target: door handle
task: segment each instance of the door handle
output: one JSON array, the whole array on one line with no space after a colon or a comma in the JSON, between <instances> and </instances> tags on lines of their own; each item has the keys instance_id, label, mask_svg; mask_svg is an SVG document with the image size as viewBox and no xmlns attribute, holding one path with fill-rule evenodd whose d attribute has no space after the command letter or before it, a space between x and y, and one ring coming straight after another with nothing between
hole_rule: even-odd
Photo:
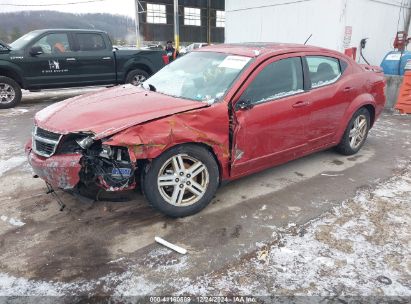
<instances>
[{"instance_id":1,"label":"door handle","mask_svg":"<svg viewBox=\"0 0 411 304\"><path fill-rule=\"evenodd\" d=\"M72 62L76 61L76 58L67 58L66 61L71 61Z\"/></svg>"},{"instance_id":2,"label":"door handle","mask_svg":"<svg viewBox=\"0 0 411 304\"><path fill-rule=\"evenodd\" d=\"M351 87L347 87L342 90L345 92L349 92L353 90L353 88Z\"/></svg>"},{"instance_id":3,"label":"door handle","mask_svg":"<svg viewBox=\"0 0 411 304\"><path fill-rule=\"evenodd\" d=\"M299 108L307 106L311 103L303 101L302 101L300 101L298 102L292 105L294 106L291 107L295 108Z\"/></svg>"},{"instance_id":4,"label":"door handle","mask_svg":"<svg viewBox=\"0 0 411 304\"><path fill-rule=\"evenodd\" d=\"M113 58L109 57L103 57L102 60L111 60Z\"/></svg>"}]
</instances>

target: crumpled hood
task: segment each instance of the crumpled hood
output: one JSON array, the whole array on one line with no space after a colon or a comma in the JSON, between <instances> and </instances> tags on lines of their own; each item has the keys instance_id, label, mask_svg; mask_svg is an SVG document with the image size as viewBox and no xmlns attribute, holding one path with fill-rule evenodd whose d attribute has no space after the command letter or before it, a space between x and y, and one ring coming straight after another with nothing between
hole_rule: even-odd
<instances>
[{"instance_id":1,"label":"crumpled hood","mask_svg":"<svg viewBox=\"0 0 411 304\"><path fill-rule=\"evenodd\" d=\"M55 133L64 134L80 132L91 132L95 134L95 138L98 139L111 135L135 125L163 117L190 110L206 107L207 104L199 102L176 98L145 90L141 88L130 85L123 85L75 97L52 105L38 112L35 117L35 123L40 127Z\"/></svg>"}]
</instances>

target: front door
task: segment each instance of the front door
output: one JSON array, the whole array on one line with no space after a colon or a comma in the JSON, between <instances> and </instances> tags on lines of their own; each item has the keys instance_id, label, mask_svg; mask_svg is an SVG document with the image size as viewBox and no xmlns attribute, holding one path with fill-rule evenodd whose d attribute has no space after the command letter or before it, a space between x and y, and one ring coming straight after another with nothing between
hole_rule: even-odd
<instances>
[{"instance_id":1,"label":"front door","mask_svg":"<svg viewBox=\"0 0 411 304\"><path fill-rule=\"evenodd\" d=\"M309 104L307 100L309 93L305 90L302 63L302 56L295 55L291 56L278 56L270 59L255 70L238 95L234 99L235 122L236 126L233 134L232 177L238 177L267 168L282 162L296 158L303 152L307 144L305 126L308 122L309 114L305 109ZM249 106L240 107L241 102Z\"/></svg>"},{"instance_id":2,"label":"front door","mask_svg":"<svg viewBox=\"0 0 411 304\"><path fill-rule=\"evenodd\" d=\"M25 58L21 63L25 72L25 77L30 88L43 88L62 87L69 86L77 81L77 74L75 58L75 52L74 52L67 33L60 33L48 33L42 36L27 49ZM30 50L34 48L41 50L41 54L30 54Z\"/></svg>"}]
</instances>

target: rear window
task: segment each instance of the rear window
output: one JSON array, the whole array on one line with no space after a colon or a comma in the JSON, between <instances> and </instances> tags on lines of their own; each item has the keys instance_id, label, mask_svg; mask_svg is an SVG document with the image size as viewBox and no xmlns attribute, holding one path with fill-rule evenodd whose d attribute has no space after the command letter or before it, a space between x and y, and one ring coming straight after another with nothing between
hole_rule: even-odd
<instances>
[{"instance_id":1,"label":"rear window","mask_svg":"<svg viewBox=\"0 0 411 304\"><path fill-rule=\"evenodd\" d=\"M77 45L77 47L79 51L95 51L107 49L102 35L93 33L79 33L74 35L76 35Z\"/></svg>"},{"instance_id":2,"label":"rear window","mask_svg":"<svg viewBox=\"0 0 411 304\"><path fill-rule=\"evenodd\" d=\"M341 77L341 72L340 63L338 59L332 57L318 56L308 56L306 57L308 65L311 81L312 88L317 88L334 83Z\"/></svg>"}]
</instances>

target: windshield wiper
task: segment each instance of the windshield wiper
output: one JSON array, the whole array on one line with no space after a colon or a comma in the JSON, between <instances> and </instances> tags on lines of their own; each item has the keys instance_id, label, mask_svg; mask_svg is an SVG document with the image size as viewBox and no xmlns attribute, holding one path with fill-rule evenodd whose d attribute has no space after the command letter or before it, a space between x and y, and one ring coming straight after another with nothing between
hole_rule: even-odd
<instances>
[{"instance_id":1,"label":"windshield wiper","mask_svg":"<svg viewBox=\"0 0 411 304\"><path fill-rule=\"evenodd\" d=\"M154 85L150 84L148 84L150 91L156 92L157 90Z\"/></svg>"},{"instance_id":2,"label":"windshield wiper","mask_svg":"<svg viewBox=\"0 0 411 304\"><path fill-rule=\"evenodd\" d=\"M149 89L151 91L156 92L157 90L154 85L151 84L141 83L140 86L145 89Z\"/></svg>"},{"instance_id":3,"label":"windshield wiper","mask_svg":"<svg viewBox=\"0 0 411 304\"><path fill-rule=\"evenodd\" d=\"M0 46L1 46L7 49L7 50L11 50L11 46L0 40Z\"/></svg>"}]
</instances>

